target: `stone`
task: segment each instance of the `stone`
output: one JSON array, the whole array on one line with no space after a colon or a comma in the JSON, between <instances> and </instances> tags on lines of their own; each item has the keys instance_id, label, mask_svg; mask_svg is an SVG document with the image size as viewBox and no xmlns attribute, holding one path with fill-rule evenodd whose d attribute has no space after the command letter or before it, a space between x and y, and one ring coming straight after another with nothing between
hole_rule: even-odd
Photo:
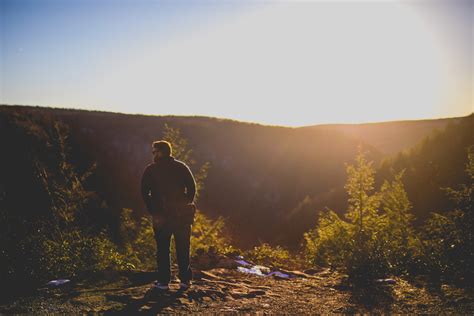
<instances>
[{"instance_id":1,"label":"stone","mask_svg":"<svg viewBox=\"0 0 474 316\"><path fill-rule=\"evenodd\" d=\"M237 262L233 259L226 257L220 257L217 262L216 267L231 269L235 269L239 266Z\"/></svg>"},{"instance_id":2,"label":"stone","mask_svg":"<svg viewBox=\"0 0 474 316\"><path fill-rule=\"evenodd\" d=\"M314 268L310 268L303 271L306 274L313 275L319 272L320 270Z\"/></svg>"}]
</instances>

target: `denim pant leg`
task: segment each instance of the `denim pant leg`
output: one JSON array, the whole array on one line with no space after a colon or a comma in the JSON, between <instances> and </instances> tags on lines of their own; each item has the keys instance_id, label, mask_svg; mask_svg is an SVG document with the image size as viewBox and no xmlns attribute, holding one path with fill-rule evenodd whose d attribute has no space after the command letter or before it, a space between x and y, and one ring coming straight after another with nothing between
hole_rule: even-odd
<instances>
[{"instance_id":1,"label":"denim pant leg","mask_svg":"<svg viewBox=\"0 0 474 316\"><path fill-rule=\"evenodd\" d=\"M155 238L157 246L157 252L156 256L157 260L158 276L158 282L163 283L169 283L171 279L170 260L170 244L171 236L172 232L168 226L169 225L161 225L159 226L155 226L154 229Z\"/></svg>"},{"instance_id":2,"label":"denim pant leg","mask_svg":"<svg viewBox=\"0 0 474 316\"><path fill-rule=\"evenodd\" d=\"M181 282L186 282L192 280L193 276L190 264L190 245L191 229L191 225L179 225L174 231L175 240L176 248L176 252L179 269L179 278Z\"/></svg>"}]
</instances>

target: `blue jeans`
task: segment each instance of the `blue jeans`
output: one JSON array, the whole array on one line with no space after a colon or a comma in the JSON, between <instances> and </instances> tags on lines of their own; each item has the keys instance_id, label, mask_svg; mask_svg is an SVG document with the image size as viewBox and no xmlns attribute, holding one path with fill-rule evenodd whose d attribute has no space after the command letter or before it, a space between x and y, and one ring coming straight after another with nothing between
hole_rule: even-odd
<instances>
[{"instance_id":1,"label":"blue jeans","mask_svg":"<svg viewBox=\"0 0 474 316\"><path fill-rule=\"evenodd\" d=\"M156 253L158 272L158 282L168 284L171 278L170 261L170 247L171 235L174 235L179 272L178 276L181 282L186 282L192 279L193 275L190 265L190 247L191 225L185 225L164 219L163 217L154 217L153 222L154 233L157 246L157 255Z\"/></svg>"}]
</instances>

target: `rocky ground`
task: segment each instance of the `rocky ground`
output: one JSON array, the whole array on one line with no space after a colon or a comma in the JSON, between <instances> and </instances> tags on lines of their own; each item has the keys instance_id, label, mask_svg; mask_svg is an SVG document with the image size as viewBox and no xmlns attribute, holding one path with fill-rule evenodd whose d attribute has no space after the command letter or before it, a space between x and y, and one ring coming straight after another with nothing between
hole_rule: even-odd
<instances>
[{"instance_id":1,"label":"rocky ground","mask_svg":"<svg viewBox=\"0 0 474 316\"><path fill-rule=\"evenodd\" d=\"M460 289L445 285L430 287L422 280L408 281L398 278L378 282L369 287L359 288L350 285L345 275L326 269L289 270L279 269L282 273L290 275L288 279L277 275L261 276L240 272L236 270L235 260L228 258L220 262L204 261L215 266L202 268L204 262L193 262L202 269L194 268L194 283L188 290L180 291L177 279L172 282L170 291L164 292L151 290L152 283L156 278L155 273L138 271L122 273L111 272L92 275L87 278L78 279L57 287L42 287L28 295L15 299L0 306L0 313L87 313L92 312L129 314L139 312L154 314L185 313L258 313L263 314L286 313L290 314L311 313L386 313L474 313L474 293L472 289ZM172 272L176 274L176 265Z\"/></svg>"}]
</instances>

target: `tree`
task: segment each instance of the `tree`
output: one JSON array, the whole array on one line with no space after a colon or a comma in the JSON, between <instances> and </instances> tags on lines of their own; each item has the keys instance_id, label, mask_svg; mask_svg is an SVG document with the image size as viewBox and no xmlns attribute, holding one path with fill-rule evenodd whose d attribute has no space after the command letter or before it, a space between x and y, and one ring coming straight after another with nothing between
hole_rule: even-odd
<instances>
[{"instance_id":1,"label":"tree","mask_svg":"<svg viewBox=\"0 0 474 316\"><path fill-rule=\"evenodd\" d=\"M423 230L424 240L423 239L425 266L432 275L436 275L445 279L466 282L470 282L474 277L474 273L472 270L474 263L474 216L473 212L474 190L474 146L467 147L467 156L468 160L465 170L468 176L468 183L462 184L457 188L445 188L444 190L452 200L456 203L457 207L443 215L439 213L433 213Z\"/></svg>"},{"instance_id":2,"label":"tree","mask_svg":"<svg viewBox=\"0 0 474 316\"><path fill-rule=\"evenodd\" d=\"M321 213L316 228L304 234L307 257L315 264L343 267L355 283L366 283L378 277L382 277L390 273L402 273L406 267L413 242L415 238L411 223L413 216L409 213L411 205L402 182L403 172L397 174L392 182L385 181L378 192L374 187L374 180L375 172L371 162L366 161L364 152L359 152L355 159L355 164L346 166L348 178L345 187L348 194L348 208L345 216L346 220L341 219L334 211L330 210Z\"/></svg>"},{"instance_id":3,"label":"tree","mask_svg":"<svg viewBox=\"0 0 474 316\"><path fill-rule=\"evenodd\" d=\"M385 180L380 191L381 206L383 213L381 222L383 226L381 238L385 238L385 255L393 272L405 272L414 257L417 240L412 224L414 217L410 212L412 205L410 202L402 180L404 171L402 171L395 175L395 179L391 182Z\"/></svg>"},{"instance_id":4,"label":"tree","mask_svg":"<svg viewBox=\"0 0 474 316\"><path fill-rule=\"evenodd\" d=\"M163 135L163 139L171 143L173 150L173 156L179 160L185 162L192 170L196 163L196 162L192 156L192 149L188 149L188 142L181 134L180 129L171 127L165 123ZM204 189L204 181L207 176L207 172L210 166L210 162L205 162L194 174L195 179L196 183L196 200L200 194L198 193Z\"/></svg>"}]
</instances>

